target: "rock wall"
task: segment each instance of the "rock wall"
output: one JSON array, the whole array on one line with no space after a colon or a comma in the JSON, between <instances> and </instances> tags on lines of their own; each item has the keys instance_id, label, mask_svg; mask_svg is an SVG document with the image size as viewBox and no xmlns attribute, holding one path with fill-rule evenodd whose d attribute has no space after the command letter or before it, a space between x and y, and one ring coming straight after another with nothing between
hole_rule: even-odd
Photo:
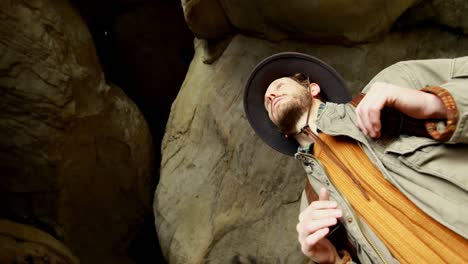
<instances>
[{"instance_id":1,"label":"rock wall","mask_svg":"<svg viewBox=\"0 0 468 264\"><path fill-rule=\"evenodd\" d=\"M79 260L67 247L50 235L42 231L31 226L21 224L6 220L0 220L0 263L27 263L44 264L53 263L74 264L78 264Z\"/></svg>"},{"instance_id":2,"label":"rock wall","mask_svg":"<svg viewBox=\"0 0 468 264\"><path fill-rule=\"evenodd\" d=\"M214 39L241 32L273 41L288 39L314 40L314 42L347 44L374 41L382 37L389 32L397 19L406 13L410 21L424 23L429 22L443 25L468 32L468 23L465 17L468 7L468 3L463 0L386 0L382 1L360 0L356 1L334 0L323 1L317 0L296 0L285 2L280 0L268 1L234 0L181 0L187 24L198 38L209 39ZM410 8L410 12L405 13Z\"/></svg>"},{"instance_id":3,"label":"rock wall","mask_svg":"<svg viewBox=\"0 0 468 264\"><path fill-rule=\"evenodd\" d=\"M464 0L431 0L429 1L422 1L417 5L410 9L404 16L403 20L409 24L418 24L433 23L443 25L449 28L461 31L466 34L468 33L468 21L465 14L468 12L468 2Z\"/></svg>"},{"instance_id":4,"label":"rock wall","mask_svg":"<svg viewBox=\"0 0 468 264\"><path fill-rule=\"evenodd\" d=\"M131 263L126 254L126 248L151 207L153 159L152 139L145 120L137 108L118 87L107 84L95 52L91 37L83 21L65 0L36 0L32 1L0 1L0 95L0 169L2 173L0 189L0 217L31 225L45 231L64 243L82 263Z\"/></svg>"},{"instance_id":5,"label":"rock wall","mask_svg":"<svg viewBox=\"0 0 468 264\"><path fill-rule=\"evenodd\" d=\"M85 19L94 39L100 60L106 73L106 78L119 85L138 106L145 116L155 139L154 142L156 150L160 148L160 140L163 136L165 124L169 115L170 107L179 90L193 55L193 36L185 23L182 8L178 1L156 0L102 0L97 2L92 0L71 0Z\"/></svg>"},{"instance_id":6,"label":"rock wall","mask_svg":"<svg viewBox=\"0 0 468 264\"><path fill-rule=\"evenodd\" d=\"M250 33L273 41L277 41L289 38L302 39L311 39L322 42L337 42L341 43L360 42L372 40L388 32L395 21L402 13L415 4L417 0L380 1L358 0L351 3L343 0L319 1L320 0L307 1L297 0L285 2L280 0L270 1L230 0L182 0L186 21L196 36L200 38L218 38L235 30Z\"/></svg>"},{"instance_id":7,"label":"rock wall","mask_svg":"<svg viewBox=\"0 0 468 264\"><path fill-rule=\"evenodd\" d=\"M387 66L402 60L456 57L468 54L468 37L461 32L467 32L468 21L463 15L467 7L466 1L453 0L447 1L356 1L352 3L340 1L290 1L287 5L278 1L252 1L206 0L190 1L182 0L186 22L199 40L195 41L196 53L179 94L173 105L162 148L161 179L155 195L154 208L157 229L163 252L170 263L308 263L301 253L297 242L295 229L299 207L299 199L304 183L305 174L298 163L269 149L255 134L246 121L243 111L242 102L244 85L252 68L265 57L282 51L299 51L318 57L331 65L344 77L353 93L357 93L374 75ZM332 43L345 45L322 45L318 43Z\"/></svg>"},{"instance_id":8,"label":"rock wall","mask_svg":"<svg viewBox=\"0 0 468 264\"><path fill-rule=\"evenodd\" d=\"M277 52L288 51L303 52L320 58L334 67L346 80L353 93L357 93L378 71L396 62L403 60L462 56L468 54L468 36L456 34L434 27L398 31L387 35L382 41L352 46L323 45L304 42L286 41L275 43L239 34L235 36L219 58L211 64L203 63L207 50L203 40L195 41L196 53L179 94L173 105L162 147L161 179L156 192L154 206L156 225L163 252L170 263L307 263L300 251L297 241L295 228L299 209L299 197L305 182L305 173L299 163L272 150L261 141L250 127L244 115L242 102L244 85L252 68L262 59Z\"/></svg>"},{"instance_id":9,"label":"rock wall","mask_svg":"<svg viewBox=\"0 0 468 264\"><path fill-rule=\"evenodd\" d=\"M467 54L468 20L464 17L468 6L464 0L441 0L355 1L351 4L345 1L279 1L181 0L187 25L199 39L195 40L196 54L172 109L162 146L161 179L154 200L155 223L165 258L172 263L308 263L300 252L295 233L300 194L305 181L304 173L298 163L271 150L257 138L245 119L242 106L243 89L250 70L263 58L281 51L299 51L319 57L338 69L355 94L374 75L385 67L400 60L462 56ZM66 0L0 1L0 169L2 173L0 191L0 263L23 261L77 263L133 263L128 254L128 247L149 212L154 184L154 144L145 119L137 107L120 88L106 81L90 35L82 20ZM97 2L76 0L74 4L97 5L95 17L102 15L116 19L104 24L106 41L115 41L112 52L121 56L105 65L112 68L115 61L122 72L127 72L125 92L138 98L144 110L156 108L162 112L147 112L156 141L164 129L167 108L178 90L174 85L185 72L185 62L192 52L184 43L187 37L179 24L171 23L173 4L161 1L157 7L142 0L108 0ZM118 12L110 7L116 2L133 7L127 12ZM317 43L331 43L348 45L322 45Z\"/></svg>"}]
</instances>

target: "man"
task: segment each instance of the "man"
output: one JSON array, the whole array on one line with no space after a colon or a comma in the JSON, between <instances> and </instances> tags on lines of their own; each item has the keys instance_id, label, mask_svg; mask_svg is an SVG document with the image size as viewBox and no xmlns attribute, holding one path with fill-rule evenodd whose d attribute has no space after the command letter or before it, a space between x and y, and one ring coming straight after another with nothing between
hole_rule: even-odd
<instances>
[{"instance_id":1,"label":"man","mask_svg":"<svg viewBox=\"0 0 468 264\"><path fill-rule=\"evenodd\" d=\"M468 144L468 58L414 61L398 63L382 71L362 90L366 94L356 107L348 103L350 99L345 83L331 67L313 57L296 53L282 53L267 58L254 69L247 83L244 99L244 106L249 121L256 132L265 142L276 150L301 160L308 175L308 184L303 194L303 209L297 227L299 240L303 253L319 263L337 263L350 261L347 253L340 255L327 237L335 225L344 227L360 261L364 263L431 262L464 263L468 261L468 193L467 170ZM314 197L312 189L320 195Z\"/></svg>"}]
</instances>

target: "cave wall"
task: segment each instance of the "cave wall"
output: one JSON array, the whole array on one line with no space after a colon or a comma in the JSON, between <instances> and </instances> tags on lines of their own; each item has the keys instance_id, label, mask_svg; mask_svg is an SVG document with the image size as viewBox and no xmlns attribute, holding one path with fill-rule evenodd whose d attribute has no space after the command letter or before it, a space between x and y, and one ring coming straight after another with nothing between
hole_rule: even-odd
<instances>
[{"instance_id":1,"label":"cave wall","mask_svg":"<svg viewBox=\"0 0 468 264\"><path fill-rule=\"evenodd\" d=\"M299 163L272 150L261 141L249 126L243 111L243 89L252 68L263 59L278 52L291 51L303 52L317 57L330 64L344 77L353 94L357 94L375 74L394 63L404 60L459 57L468 54L468 37L465 33L467 20L463 14L467 7L464 1L380 1L377 5L376 1L292 1L285 5L275 1L183 1L185 19L197 38L195 45L196 51L182 87L172 108L162 146L161 178L155 194L154 207L156 226L163 253L170 263L308 263L300 251L295 228L299 209L299 198L305 183L305 174Z\"/></svg>"},{"instance_id":2,"label":"cave wall","mask_svg":"<svg viewBox=\"0 0 468 264\"><path fill-rule=\"evenodd\" d=\"M346 80L353 93L357 93L378 71L400 60L463 56L467 54L468 4L464 0L392 1L290 1L287 5L279 1L183 0L179 1L122 0L84 1L70 0L0 1L0 172L0 263L28 262L49 263L52 259L66 263L160 263L159 247L169 263L307 263L298 246L295 232L299 197L305 180L303 171L296 162L273 151L258 139L247 123L242 108L243 89L250 70L262 59L277 52L292 51L304 52L320 58L336 68Z\"/></svg>"},{"instance_id":3,"label":"cave wall","mask_svg":"<svg viewBox=\"0 0 468 264\"><path fill-rule=\"evenodd\" d=\"M107 82L95 50L92 38L83 20L66 0L38 0L34 1L0 1L0 106L0 169L2 173L0 189L0 217L19 225L26 225L26 237L34 236L36 228L50 235L70 251L73 258L62 259L66 263L134 263L127 255L127 248L147 215L151 212L152 191L154 187L154 152L151 135L145 119L138 108L119 87ZM38 246L6 240L2 238L0 254L3 263L29 262L35 259L28 253ZM11 253L13 247L22 252L24 259L14 259ZM42 263L48 263L47 253L43 248ZM1 222L2 228L6 230L8 222Z\"/></svg>"}]
</instances>

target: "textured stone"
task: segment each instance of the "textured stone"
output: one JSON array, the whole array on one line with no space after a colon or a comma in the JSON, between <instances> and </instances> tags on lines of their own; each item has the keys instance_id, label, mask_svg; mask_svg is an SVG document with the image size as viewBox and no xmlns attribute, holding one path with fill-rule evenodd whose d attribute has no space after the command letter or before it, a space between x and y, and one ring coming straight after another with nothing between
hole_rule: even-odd
<instances>
[{"instance_id":1,"label":"textured stone","mask_svg":"<svg viewBox=\"0 0 468 264\"><path fill-rule=\"evenodd\" d=\"M134 101L145 116L153 136L157 140L153 142L156 149L160 149L160 142L164 134L164 128L168 118L171 105L176 96L184 78L193 55L193 35L185 22L182 7L179 1L153 0L72 0L86 21L93 37L101 62L106 73L106 78L121 87L130 98Z\"/></svg>"},{"instance_id":2,"label":"textured stone","mask_svg":"<svg viewBox=\"0 0 468 264\"><path fill-rule=\"evenodd\" d=\"M78 258L73 255L67 247L48 234L31 226L25 225L2 219L0 219L0 263L23 263L46 264L52 263L57 264L78 264L79 262Z\"/></svg>"},{"instance_id":3,"label":"textured stone","mask_svg":"<svg viewBox=\"0 0 468 264\"><path fill-rule=\"evenodd\" d=\"M138 109L119 88L109 86L106 82L96 55L90 34L81 19L65 0L35 0L31 1L0 1L0 170L2 174L2 183L0 187L0 210L2 217L34 225L63 240L83 263L129 263L125 250L145 215L151 211L152 173L152 147L151 136L145 121Z\"/></svg>"},{"instance_id":4,"label":"textured stone","mask_svg":"<svg viewBox=\"0 0 468 264\"><path fill-rule=\"evenodd\" d=\"M106 78L121 87L124 91L138 106L145 117L153 138L153 148L157 149L154 160L155 170L154 176L156 183L159 178L160 148L171 106L178 92L183 81L194 52L193 41L193 35L185 22L180 1L154 0L71 0L86 21L92 35L102 65L106 74ZM149 213L141 227L138 236L132 240L128 253L135 262L152 263L160 263L163 259L157 240L153 214Z\"/></svg>"},{"instance_id":5,"label":"textured stone","mask_svg":"<svg viewBox=\"0 0 468 264\"><path fill-rule=\"evenodd\" d=\"M163 251L169 263L306 263L298 246L295 229L299 207L299 197L305 181L305 173L297 162L272 150L261 141L250 127L244 115L242 102L244 85L252 68L262 59L277 52L288 51L304 52L320 58L337 69L345 79L353 93L357 93L378 71L400 60L464 56L468 51L468 37L456 35L436 29L426 29L392 33L379 42L351 47L324 45L285 41L274 43L241 35L235 36L220 58L209 65L203 63L205 55L203 45L196 41L196 53L178 97L173 105L162 148L161 178L155 196L154 207L157 229Z\"/></svg>"},{"instance_id":6,"label":"textured stone","mask_svg":"<svg viewBox=\"0 0 468 264\"><path fill-rule=\"evenodd\" d=\"M456 29L461 29L466 35L468 32L468 18L466 15L468 12L468 1L464 0L431 0L427 1L421 1L420 4L410 9L404 17L404 21L409 24L416 23L420 24L430 22L447 26Z\"/></svg>"},{"instance_id":7,"label":"textured stone","mask_svg":"<svg viewBox=\"0 0 468 264\"><path fill-rule=\"evenodd\" d=\"M229 20L224 11L223 8L218 0L180 0L183 8L185 20L192 31L198 38L204 38L208 39L219 38L231 32L232 28L230 24Z\"/></svg>"},{"instance_id":8,"label":"textured stone","mask_svg":"<svg viewBox=\"0 0 468 264\"><path fill-rule=\"evenodd\" d=\"M314 0L295 0L286 2L279 0L262 1L242 0L210 0L202 1L182 0L186 19L189 26L196 35L201 38L209 38L220 37L226 34L228 20L234 27L242 32L253 34L273 41L277 41L289 38L298 39L309 39L324 42L347 43L369 41L381 36L386 33L401 14L418 1L414 0L392 0L379 1L359 0L351 2L344 0L330 0L326 1ZM224 30L213 30L218 27Z\"/></svg>"},{"instance_id":9,"label":"textured stone","mask_svg":"<svg viewBox=\"0 0 468 264\"><path fill-rule=\"evenodd\" d=\"M416 0L378 1L361 0L352 2L341 0L322 1L318 0L310 0L306 1L298 0L290 1L285 5L283 1L235 0L181 0L186 20L190 28L198 38L214 39L223 37L232 32L240 31L246 34L253 34L259 37L274 41L293 39L311 40L323 43L349 43L373 41L386 34L401 15L405 24L422 23L430 22L461 30L466 34L468 30L468 19L465 14L468 10L468 2L464 0L430 0L420 1Z\"/></svg>"}]
</instances>

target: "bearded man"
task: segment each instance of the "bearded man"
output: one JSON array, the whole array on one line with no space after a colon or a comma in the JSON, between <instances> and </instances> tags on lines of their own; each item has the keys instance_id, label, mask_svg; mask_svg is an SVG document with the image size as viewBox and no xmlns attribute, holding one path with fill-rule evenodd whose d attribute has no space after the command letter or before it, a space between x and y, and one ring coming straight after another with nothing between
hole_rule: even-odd
<instances>
[{"instance_id":1,"label":"bearded man","mask_svg":"<svg viewBox=\"0 0 468 264\"><path fill-rule=\"evenodd\" d=\"M467 178L468 136L468 58L427 60L400 62L382 71L363 89L363 93L352 101L345 83L335 70L316 58L303 54L289 52L271 56L258 64L252 72L246 86L244 106L249 122L259 136L274 149L301 161L307 174L307 184L302 196L301 212L297 229L302 252L317 263L350 263L357 258L362 263L468 263L468 182ZM327 236L334 230L340 227L344 228L351 247L339 253Z\"/></svg>"}]
</instances>

